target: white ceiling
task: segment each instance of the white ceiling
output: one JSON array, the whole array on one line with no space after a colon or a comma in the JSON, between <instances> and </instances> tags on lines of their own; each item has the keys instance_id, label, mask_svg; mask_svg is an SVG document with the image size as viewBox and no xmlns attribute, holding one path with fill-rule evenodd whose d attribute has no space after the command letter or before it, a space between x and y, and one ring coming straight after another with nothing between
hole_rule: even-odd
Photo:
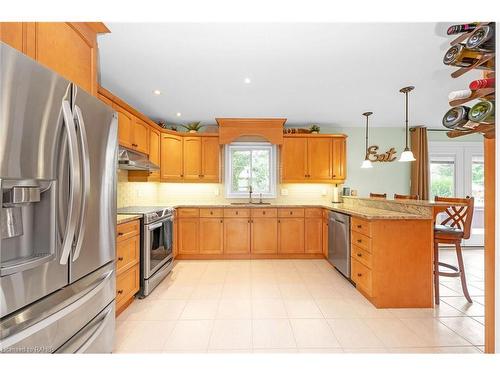
<instances>
[{"instance_id":1,"label":"white ceiling","mask_svg":"<svg viewBox=\"0 0 500 375\"><path fill-rule=\"evenodd\" d=\"M214 117L288 117L287 124L302 125L314 123L341 126L364 126L362 112L374 111L370 125L395 127L404 125L404 95L398 92L402 86L412 85L417 88L410 94L410 125L423 125L440 128L443 114L448 109L447 96L450 91L467 88L469 81L477 77L477 73L465 75L459 79L452 79L449 74L454 70L441 63L450 38L445 36L446 24L426 23L333 23L327 24L293 23L110 23L111 34L99 36L101 84L155 120L163 119L170 123L201 121L206 124L214 123ZM162 90L159 97L151 92L156 89ZM243 83L246 76L252 80L250 84Z\"/></svg>"}]
</instances>

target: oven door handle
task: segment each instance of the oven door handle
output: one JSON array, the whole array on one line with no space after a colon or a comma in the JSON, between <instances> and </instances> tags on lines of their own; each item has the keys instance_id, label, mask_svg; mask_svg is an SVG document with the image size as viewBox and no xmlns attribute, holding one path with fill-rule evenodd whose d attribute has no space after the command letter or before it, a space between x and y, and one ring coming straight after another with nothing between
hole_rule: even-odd
<instances>
[{"instance_id":1,"label":"oven door handle","mask_svg":"<svg viewBox=\"0 0 500 375\"><path fill-rule=\"evenodd\" d=\"M146 226L147 230L150 231L159 228L164 225L165 222L170 221L171 221L171 218L168 219L160 221L162 222L151 224Z\"/></svg>"}]
</instances>

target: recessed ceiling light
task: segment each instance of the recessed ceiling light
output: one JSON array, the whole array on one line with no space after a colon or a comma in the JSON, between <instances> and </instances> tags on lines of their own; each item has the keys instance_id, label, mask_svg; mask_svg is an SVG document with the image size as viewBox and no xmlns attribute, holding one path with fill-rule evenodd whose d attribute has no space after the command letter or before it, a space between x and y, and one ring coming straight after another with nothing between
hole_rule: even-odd
<instances>
[{"instance_id":1,"label":"recessed ceiling light","mask_svg":"<svg viewBox=\"0 0 500 375\"><path fill-rule=\"evenodd\" d=\"M244 79L244 83L246 84L250 84L251 83L251 79L247 77L247 78Z\"/></svg>"},{"instance_id":2,"label":"recessed ceiling light","mask_svg":"<svg viewBox=\"0 0 500 375\"><path fill-rule=\"evenodd\" d=\"M181 115L180 111L179 113L178 111L176 114L177 117L180 117Z\"/></svg>"},{"instance_id":3,"label":"recessed ceiling light","mask_svg":"<svg viewBox=\"0 0 500 375\"><path fill-rule=\"evenodd\" d=\"M153 90L153 94L157 95L161 95L161 91L157 89L155 90Z\"/></svg>"}]
</instances>

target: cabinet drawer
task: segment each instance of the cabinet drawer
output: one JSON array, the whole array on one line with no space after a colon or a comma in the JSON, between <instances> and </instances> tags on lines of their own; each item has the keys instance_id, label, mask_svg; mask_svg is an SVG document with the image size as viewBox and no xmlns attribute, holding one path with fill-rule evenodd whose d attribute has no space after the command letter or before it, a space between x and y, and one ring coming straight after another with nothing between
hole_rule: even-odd
<instances>
[{"instance_id":1,"label":"cabinet drawer","mask_svg":"<svg viewBox=\"0 0 500 375\"><path fill-rule=\"evenodd\" d=\"M124 223L117 226L117 242L123 241L127 239L135 236L139 236L140 234L139 220L135 220L130 222Z\"/></svg>"},{"instance_id":2,"label":"cabinet drawer","mask_svg":"<svg viewBox=\"0 0 500 375\"><path fill-rule=\"evenodd\" d=\"M177 216L180 218L195 217L199 217L200 213L200 209L196 208L180 208L176 210L177 212Z\"/></svg>"},{"instance_id":3,"label":"cabinet drawer","mask_svg":"<svg viewBox=\"0 0 500 375\"><path fill-rule=\"evenodd\" d=\"M352 245L351 254L351 256L369 268L372 269L372 256L370 253L363 249L354 245Z\"/></svg>"},{"instance_id":4,"label":"cabinet drawer","mask_svg":"<svg viewBox=\"0 0 500 375\"><path fill-rule=\"evenodd\" d=\"M310 218L321 218L322 216L322 209L320 208L305 208L305 217Z\"/></svg>"},{"instance_id":5,"label":"cabinet drawer","mask_svg":"<svg viewBox=\"0 0 500 375\"><path fill-rule=\"evenodd\" d=\"M199 212L199 216L202 218L217 217L223 217L223 209L221 208L200 208Z\"/></svg>"},{"instance_id":6,"label":"cabinet drawer","mask_svg":"<svg viewBox=\"0 0 500 375\"><path fill-rule=\"evenodd\" d=\"M250 217L250 209L246 208L225 208L224 211L224 217L234 217L236 218L241 217L245 218L246 217Z\"/></svg>"},{"instance_id":7,"label":"cabinet drawer","mask_svg":"<svg viewBox=\"0 0 500 375\"><path fill-rule=\"evenodd\" d=\"M117 242L116 249L116 273L121 274L125 270L138 263L139 261L140 236L134 236L121 241Z\"/></svg>"},{"instance_id":8,"label":"cabinet drawer","mask_svg":"<svg viewBox=\"0 0 500 375\"><path fill-rule=\"evenodd\" d=\"M371 253L371 238L358 232L352 231L351 234L351 244L358 247L363 249Z\"/></svg>"},{"instance_id":9,"label":"cabinet drawer","mask_svg":"<svg viewBox=\"0 0 500 375\"><path fill-rule=\"evenodd\" d=\"M117 276L116 283L116 298L117 310L123 302L125 302L135 295L139 289L139 263L137 265Z\"/></svg>"},{"instance_id":10,"label":"cabinet drawer","mask_svg":"<svg viewBox=\"0 0 500 375\"><path fill-rule=\"evenodd\" d=\"M251 210L251 213L252 217L261 217L266 218L264 217L276 218L277 216L277 209L275 208L255 208Z\"/></svg>"},{"instance_id":11,"label":"cabinet drawer","mask_svg":"<svg viewBox=\"0 0 500 375\"><path fill-rule=\"evenodd\" d=\"M351 275L352 279L356 284L357 288L363 290L368 296L372 296L372 271L360 262L353 258L352 258L352 273Z\"/></svg>"},{"instance_id":12,"label":"cabinet drawer","mask_svg":"<svg viewBox=\"0 0 500 375\"><path fill-rule=\"evenodd\" d=\"M304 208L281 208L279 209L278 210L278 217L304 217Z\"/></svg>"},{"instance_id":13,"label":"cabinet drawer","mask_svg":"<svg viewBox=\"0 0 500 375\"><path fill-rule=\"evenodd\" d=\"M360 219L355 217L352 217L351 226L351 230L365 235L369 237L371 237L371 233L370 222L365 220Z\"/></svg>"}]
</instances>

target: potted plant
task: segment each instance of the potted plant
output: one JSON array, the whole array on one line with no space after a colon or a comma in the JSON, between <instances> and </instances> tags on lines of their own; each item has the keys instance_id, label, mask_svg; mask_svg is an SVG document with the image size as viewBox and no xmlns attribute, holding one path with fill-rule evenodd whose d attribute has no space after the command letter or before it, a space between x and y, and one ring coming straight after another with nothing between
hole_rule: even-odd
<instances>
[{"instance_id":1,"label":"potted plant","mask_svg":"<svg viewBox=\"0 0 500 375\"><path fill-rule=\"evenodd\" d=\"M184 128L190 133L195 133L199 131L205 125L199 125L202 123L199 121L197 122L192 122L185 125L179 125Z\"/></svg>"},{"instance_id":2,"label":"potted plant","mask_svg":"<svg viewBox=\"0 0 500 375\"><path fill-rule=\"evenodd\" d=\"M311 134L318 134L320 130L320 127L317 125L312 125L309 129Z\"/></svg>"}]
</instances>

